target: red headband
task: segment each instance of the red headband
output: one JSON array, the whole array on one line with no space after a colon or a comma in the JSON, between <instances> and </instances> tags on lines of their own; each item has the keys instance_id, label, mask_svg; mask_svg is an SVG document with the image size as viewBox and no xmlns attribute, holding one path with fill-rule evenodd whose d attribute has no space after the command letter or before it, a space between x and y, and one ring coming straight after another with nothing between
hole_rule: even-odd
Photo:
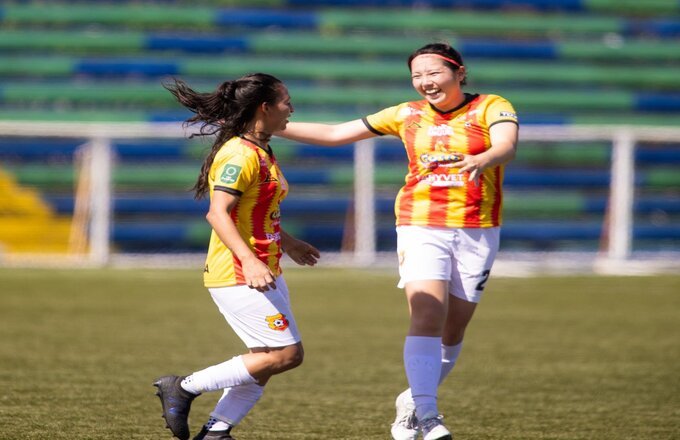
<instances>
[{"instance_id":1,"label":"red headband","mask_svg":"<svg viewBox=\"0 0 680 440\"><path fill-rule=\"evenodd\" d=\"M425 55L430 55L444 60L449 62L458 67L462 67L460 63L451 58L441 55L433 53L423 53L418 55L418 56Z\"/></svg>"}]
</instances>

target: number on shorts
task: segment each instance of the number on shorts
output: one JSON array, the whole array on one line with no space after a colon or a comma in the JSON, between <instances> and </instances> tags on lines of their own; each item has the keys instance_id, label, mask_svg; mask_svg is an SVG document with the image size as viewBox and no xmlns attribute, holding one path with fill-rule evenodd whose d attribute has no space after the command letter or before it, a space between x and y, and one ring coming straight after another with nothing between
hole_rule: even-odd
<instances>
[{"instance_id":1,"label":"number on shorts","mask_svg":"<svg viewBox=\"0 0 680 440\"><path fill-rule=\"evenodd\" d=\"M483 279L477 284L476 289L478 291L483 291L485 287L485 284L488 280L490 274L490 270L486 270L481 274Z\"/></svg>"}]
</instances>

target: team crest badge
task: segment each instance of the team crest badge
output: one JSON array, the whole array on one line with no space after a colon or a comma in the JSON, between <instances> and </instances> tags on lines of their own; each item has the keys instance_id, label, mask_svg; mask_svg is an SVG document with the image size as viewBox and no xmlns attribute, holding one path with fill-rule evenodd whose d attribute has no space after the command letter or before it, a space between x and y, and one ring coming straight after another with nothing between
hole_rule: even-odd
<instances>
[{"instance_id":1,"label":"team crest badge","mask_svg":"<svg viewBox=\"0 0 680 440\"><path fill-rule=\"evenodd\" d=\"M266 319L270 328L277 331L282 331L286 330L289 326L289 322L286 318L284 314L279 313L279 314L271 316L267 316Z\"/></svg>"}]
</instances>

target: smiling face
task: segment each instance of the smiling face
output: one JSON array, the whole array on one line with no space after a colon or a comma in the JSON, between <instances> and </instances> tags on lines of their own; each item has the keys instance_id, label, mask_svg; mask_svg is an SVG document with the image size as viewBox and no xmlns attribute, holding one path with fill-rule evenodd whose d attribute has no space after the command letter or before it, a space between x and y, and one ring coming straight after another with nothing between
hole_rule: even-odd
<instances>
[{"instance_id":1,"label":"smiling face","mask_svg":"<svg viewBox=\"0 0 680 440\"><path fill-rule=\"evenodd\" d=\"M411 63L411 72L412 84L415 90L429 102L433 106L441 111L448 111L453 109L459 105L464 101L464 94L461 89L461 83L465 77L465 67L462 66L458 69L454 71L448 66L444 60L433 54L423 54L415 57Z\"/></svg>"}]
</instances>

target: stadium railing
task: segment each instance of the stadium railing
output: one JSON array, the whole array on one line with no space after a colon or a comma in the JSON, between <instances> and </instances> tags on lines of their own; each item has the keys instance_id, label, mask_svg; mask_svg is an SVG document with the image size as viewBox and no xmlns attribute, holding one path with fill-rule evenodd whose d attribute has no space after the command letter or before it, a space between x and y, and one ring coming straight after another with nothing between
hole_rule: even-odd
<instances>
[{"instance_id":1,"label":"stadium railing","mask_svg":"<svg viewBox=\"0 0 680 440\"><path fill-rule=\"evenodd\" d=\"M635 161L677 159L677 153L667 157L661 152L641 150L636 155L636 144L640 142L680 143L680 129L659 127L611 126L524 126L521 131L521 143L542 142L580 142L572 148L561 150L564 162L611 163L611 173L583 171L548 173L522 171L506 175L506 186L540 189L558 186L564 191L558 198L547 194L507 192L506 217L512 218L513 214L551 211L566 217L598 212L599 223L589 223L576 227L547 222L506 224L504 236L515 241L557 240L570 238L597 239L604 233L605 251L591 250L599 264L620 263L631 260L633 238L665 238L677 243L680 230L671 226L635 225L635 211L665 211L677 216L678 209L677 196L678 180L671 171L636 171ZM113 211L147 212L185 212L198 214L206 206L175 199L158 200L155 205L145 198L116 200L111 189L117 179L124 178L170 185L174 179L186 184L186 176L196 172L193 168L182 175L172 166L160 171L145 165L121 173L112 157L112 142L146 139L183 139L187 134L178 124L112 123L102 124L66 123L0 122L0 136L13 138L82 139L90 153L87 191L78 197L87 199L87 219L80 218L82 232L87 234L86 254L69 256L83 264L97 266L113 264L125 255L111 247ZM392 200L375 189L377 185L397 183L403 176L402 169L375 169L375 159L400 149L377 147L373 140L357 143L354 149L324 150L354 164L352 168L315 173L290 171L285 174L297 182L334 179L349 187L354 182L354 195L331 199L293 198L287 209L291 212L350 212L354 246L338 256L338 261L357 266L373 265L381 255L377 244L383 234L392 234L391 228L385 229L376 223L379 216L389 216ZM17 167L12 170L23 179L49 186L76 184L72 172L58 172L59 165L51 165L47 168L24 169ZM635 188L639 183L653 184L670 187L670 197L635 201ZM609 187L608 195L581 195L569 191L570 185L590 185ZM155 237L153 227L127 229L129 237ZM192 231L181 225L180 229L165 229L171 240ZM76 199L62 202L70 205L63 211L75 211ZM542 161L540 150L535 150L531 161ZM57 207L61 201L54 198L51 203ZM317 233L329 234L328 227ZM43 144L43 151L52 147Z\"/></svg>"}]
</instances>

